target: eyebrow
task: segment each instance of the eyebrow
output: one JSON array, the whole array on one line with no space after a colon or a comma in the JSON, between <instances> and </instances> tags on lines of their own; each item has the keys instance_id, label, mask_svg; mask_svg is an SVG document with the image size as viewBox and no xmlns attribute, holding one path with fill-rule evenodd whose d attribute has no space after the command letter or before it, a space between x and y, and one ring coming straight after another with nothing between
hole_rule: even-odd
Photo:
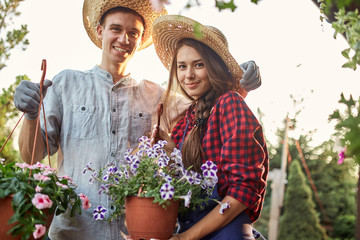
<instances>
[{"instance_id":1,"label":"eyebrow","mask_svg":"<svg viewBox=\"0 0 360 240\"><path fill-rule=\"evenodd\" d=\"M201 58L193 61L191 62L193 63L202 62L203 60ZM185 63L185 61L177 61L178 65L180 63Z\"/></svg>"},{"instance_id":2,"label":"eyebrow","mask_svg":"<svg viewBox=\"0 0 360 240\"><path fill-rule=\"evenodd\" d=\"M109 24L109 27L117 27L124 28L121 24ZM131 30L136 31L140 33L142 31L136 28L132 28Z\"/></svg>"}]
</instances>

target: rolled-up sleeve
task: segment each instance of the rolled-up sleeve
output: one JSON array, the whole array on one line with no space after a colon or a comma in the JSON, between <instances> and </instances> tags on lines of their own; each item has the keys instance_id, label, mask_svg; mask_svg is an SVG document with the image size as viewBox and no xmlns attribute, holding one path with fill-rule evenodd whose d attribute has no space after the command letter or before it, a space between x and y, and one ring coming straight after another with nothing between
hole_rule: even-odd
<instances>
[{"instance_id":1,"label":"rolled-up sleeve","mask_svg":"<svg viewBox=\"0 0 360 240\"><path fill-rule=\"evenodd\" d=\"M207 159L211 160L217 163L219 180L218 187L219 194L223 196L227 195L233 197L247 206L250 217L254 222L257 219L261 210L265 192L268 169L268 156L261 126L241 96L233 92L229 92L220 98L214 108L208 123L208 128L203 141L204 148Z\"/></svg>"}]
</instances>

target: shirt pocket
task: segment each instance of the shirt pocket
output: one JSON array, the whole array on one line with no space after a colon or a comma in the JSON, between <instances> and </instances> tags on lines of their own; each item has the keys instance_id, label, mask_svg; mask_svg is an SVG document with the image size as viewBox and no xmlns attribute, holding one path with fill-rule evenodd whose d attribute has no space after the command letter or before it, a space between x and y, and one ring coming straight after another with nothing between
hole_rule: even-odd
<instances>
[{"instance_id":1,"label":"shirt pocket","mask_svg":"<svg viewBox=\"0 0 360 240\"><path fill-rule=\"evenodd\" d=\"M97 117L96 108L95 106L87 105L73 105L72 110L72 116L70 124L70 134L71 138L78 139L90 139L94 138L97 133L96 122Z\"/></svg>"},{"instance_id":2,"label":"shirt pocket","mask_svg":"<svg viewBox=\"0 0 360 240\"><path fill-rule=\"evenodd\" d=\"M134 110L129 113L130 122L129 131L129 139L131 147L137 146L139 142L139 138L143 137L141 136L146 136L150 137L151 127L151 114L143 111L134 111Z\"/></svg>"}]
</instances>

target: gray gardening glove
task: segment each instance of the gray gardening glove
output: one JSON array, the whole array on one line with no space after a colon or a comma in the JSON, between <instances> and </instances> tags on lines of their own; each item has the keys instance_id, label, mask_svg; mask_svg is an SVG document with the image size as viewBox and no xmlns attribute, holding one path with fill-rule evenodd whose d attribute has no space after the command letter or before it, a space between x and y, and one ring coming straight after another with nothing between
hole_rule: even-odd
<instances>
[{"instance_id":1,"label":"gray gardening glove","mask_svg":"<svg viewBox=\"0 0 360 240\"><path fill-rule=\"evenodd\" d=\"M261 78L259 68L255 63L253 60L240 64L240 66L243 71L244 72L243 77L240 81L241 86L248 92L257 88L261 86Z\"/></svg>"},{"instance_id":2,"label":"gray gardening glove","mask_svg":"<svg viewBox=\"0 0 360 240\"><path fill-rule=\"evenodd\" d=\"M40 85L39 83L35 83L28 81L24 80L16 87L14 95L14 104L17 109L21 111L26 113L25 116L27 119L31 120L35 119L38 115L39 104L40 100ZM44 98L48 87L52 85L52 82L49 80L44 80L43 89L43 96Z\"/></svg>"}]
</instances>

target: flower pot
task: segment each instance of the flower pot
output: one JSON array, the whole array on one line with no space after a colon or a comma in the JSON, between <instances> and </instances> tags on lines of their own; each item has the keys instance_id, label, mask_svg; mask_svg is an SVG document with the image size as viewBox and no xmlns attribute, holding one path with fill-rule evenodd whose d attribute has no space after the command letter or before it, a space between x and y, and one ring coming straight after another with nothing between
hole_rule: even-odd
<instances>
[{"instance_id":1,"label":"flower pot","mask_svg":"<svg viewBox=\"0 0 360 240\"><path fill-rule=\"evenodd\" d=\"M172 235L174 231L176 223L179 205L179 201L171 201L171 204L164 208L158 204L153 204L153 198L127 197L125 201L125 207L126 223L129 234L131 239L137 240L144 239L148 240L152 238L162 240L168 240Z\"/></svg>"},{"instance_id":2,"label":"flower pot","mask_svg":"<svg viewBox=\"0 0 360 240\"><path fill-rule=\"evenodd\" d=\"M0 210L1 214L0 221L0 240L21 240L21 235L11 236L13 235L8 235L7 233L14 225L15 227L15 223L8 225L8 220L13 216L14 212L12 206L11 207L12 197L10 196L0 199ZM48 230L52 220L53 219L53 215L48 215L46 227L47 231ZM31 234L30 240L34 240L33 236Z\"/></svg>"}]
</instances>

